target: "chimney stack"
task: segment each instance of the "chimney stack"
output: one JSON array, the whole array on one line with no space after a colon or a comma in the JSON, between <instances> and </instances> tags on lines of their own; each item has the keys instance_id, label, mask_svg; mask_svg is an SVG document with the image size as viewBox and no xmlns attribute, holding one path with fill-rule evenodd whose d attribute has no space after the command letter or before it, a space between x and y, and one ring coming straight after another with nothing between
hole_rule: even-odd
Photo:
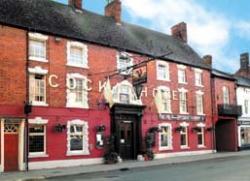
<instances>
[{"instance_id":1,"label":"chimney stack","mask_svg":"<svg viewBox=\"0 0 250 181\"><path fill-rule=\"evenodd\" d=\"M242 53L240 56L240 65L241 67L239 68L246 70L250 69L249 68L249 53Z\"/></svg>"},{"instance_id":2,"label":"chimney stack","mask_svg":"<svg viewBox=\"0 0 250 181\"><path fill-rule=\"evenodd\" d=\"M203 59L205 64L210 66L211 68L212 66L212 56L210 55L206 55L202 57L204 58Z\"/></svg>"},{"instance_id":3,"label":"chimney stack","mask_svg":"<svg viewBox=\"0 0 250 181\"><path fill-rule=\"evenodd\" d=\"M107 4L105 8L105 16L112 17L114 18L117 24L121 24L121 12L122 8L121 5L121 1L119 0L113 0Z\"/></svg>"},{"instance_id":4,"label":"chimney stack","mask_svg":"<svg viewBox=\"0 0 250 181\"><path fill-rule=\"evenodd\" d=\"M68 4L71 6L72 6L76 9L82 9L82 0L68 0Z\"/></svg>"},{"instance_id":5,"label":"chimney stack","mask_svg":"<svg viewBox=\"0 0 250 181\"><path fill-rule=\"evenodd\" d=\"M171 29L171 33L173 37L182 41L185 43L187 43L187 26L185 22L182 22L178 24L173 26Z\"/></svg>"}]
</instances>

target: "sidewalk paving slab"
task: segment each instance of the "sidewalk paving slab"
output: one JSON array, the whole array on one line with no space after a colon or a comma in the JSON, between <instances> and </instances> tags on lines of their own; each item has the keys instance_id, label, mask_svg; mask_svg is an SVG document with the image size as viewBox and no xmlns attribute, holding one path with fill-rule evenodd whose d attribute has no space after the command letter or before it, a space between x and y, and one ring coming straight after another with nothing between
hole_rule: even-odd
<instances>
[{"instance_id":1,"label":"sidewalk paving slab","mask_svg":"<svg viewBox=\"0 0 250 181\"><path fill-rule=\"evenodd\" d=\"M199 161L209 160L223 158L227 158L241 156L250 156L250 151L242 151L240 152L235 152L217 153L213 153L201 155L186 156L170 157L162 159L159 159L151 161L128 161L116 164L107 165L103 164L95 165L82 166L50 169L38 170L34 170L27 172L9 172L0 174L0 181L26 181L43 180L47 178L50 178L66 176L83 174L87 174L99 172L105 172L118 170L123 169L131 169L148 167L155 166L171 164L175 164L192 162Z\"/></svg>"}]
</instances>

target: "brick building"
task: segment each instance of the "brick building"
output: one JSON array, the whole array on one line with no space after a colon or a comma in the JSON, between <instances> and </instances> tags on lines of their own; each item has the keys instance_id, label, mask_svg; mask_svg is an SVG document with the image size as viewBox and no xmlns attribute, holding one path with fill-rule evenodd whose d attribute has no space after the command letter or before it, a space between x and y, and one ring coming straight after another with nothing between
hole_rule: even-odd
<instances>
[{"instance_id":1,"label":"brick building","mask_svg":"<svg viewBox=\"0 0 250 181\"><path fill-rule=\"evenodd\" d=\"M212 72L212 92L213 104L212 108L213 114L213 122L215 130L215 143L217 151L237 151L238 149L237 123L237 119L241 114L241 106L237 106L236 91L236 86L237 88L236 80L233 75L213 69Z\"/></svg>"},{"instance_id":2,"label":"brick building","mask_svg":"<svg viewBox=\"0 0 250 181\"><path fill-rule=\"evenodd\" d=\"M124 159L135 159L145 153L145 137L149 131L158 128L160 132L155 132L155 143L153 148L156 158L162 158L170 156L209 153L213 150L212 91L210 66L200 58L188 44L186 24L182 23L172 27L172 36L164 34L126 23L121 20L121 3L117 0L113 1L105 7L105 16L98 15L83 9L81 0L70 0L68 6L48 0L1 0L0 5L0 90L1 150L0 165L1 171L35 169L101 163L105 152L106 137L113 135L115 139L115 151ZM138 99L131 83L130 66L143 63L147 65L147 81L144 85L142 93ZM28 107L23 103L31 104L31 111L28 115ZM234 88L229 81L228 86ZM235 94L230 99L235 100ZM222 85L219 79L217 84Z\"/></svg>"}]
</instances>

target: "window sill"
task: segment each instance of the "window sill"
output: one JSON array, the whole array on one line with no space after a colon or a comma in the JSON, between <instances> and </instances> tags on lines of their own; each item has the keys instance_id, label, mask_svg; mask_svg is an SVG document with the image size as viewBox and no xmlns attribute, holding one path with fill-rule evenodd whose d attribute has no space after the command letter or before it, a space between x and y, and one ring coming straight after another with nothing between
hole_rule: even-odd
<instances>
[{"instance_id":1,"label":"window sill","mask_svg":"<svg viewBox=\"0 0 250 181\"><path fill-rule=\"evenodd\" d=\"M180 114L186 115L190 115L189 114L188 112L180 112Z\"/></svg>"},{"instance_id":2,"label":"window sill","mask_svg":"<svg viewBox=\"0 0 250 181\"><path fill-rule=\"evenodd\" d=\"M204 145L199 145L196 147L201 148L206 148L206 146Z\"/></svg>"},{"instance_id":3,"label":"window sill","mask_svg":"<svg viewBox=\"0 0 250 181\"><path fill-rule=\"evenodd\" d=\"M84 151L86 152L80 151L78 152L67 152L66 156L75 156L88 155L90 154L89 151Z\"/></svg>"},{"instance_id":4,"label":"window sill","mask_svg":"<svg viewBox=\"0 0 250 181\"><path fill-rule=\"evenodd\" d=\"M187 85L189 83L185 82L179 82L177 83Z\"/></svg>"},{"instance_id":5,"label":"window sill","mask_svg":"<svg viewBox=\"0 0 250 181\"><path fill-rule=\"evenodd\" d=\"M159 147L159 151L166 151L173 150L173 147Z\"/></svg>"},{"instance_id":6,"label":"window sill","mask_svg":"<svg viewBox=\"0 0 250 181\"><path fill-rule=\"evenodd\" d=\"M49 155L42 153L38 153L40 154L31 154L27 157L32 158L44 158L49 157Z\"/></svg>"},{"instance_id":7,"label":"window sill","mask_svg":"<svg viewBox=\"0 0 250 181\"><path fill-rule=\"evenodd\" d=\"M31 61L35 61L47 63L48 61L48 60L44 58L38 57L29 56L29 60Z\"/></svg>"},{"instance_id":8,"label":"window sill","mask_svg":"<svg viewBox=\"0 0 250 181\"><path fill-rule=\"evenodd\" d=\"M188 146L182 146L179 148L184 149L190 149L190 147Z\"/></svg>"},{"instance_id":9,"label":"window sill","mask_svg":"<svg viewBox=\"0 0 250 181\"><path fill-rule=\"evenodd\" d=\"M163 81L170 82L170 79L167 79L157 78L158 81Z\"/></svg>"},{"instance_id":10,"label":"window sill","mask_svg":"<svg viewBox=\"0 0 250 181\"><path fill-rule=\"evenodd\" d=\"M196 85L195 86L204 88L203 87L205 86L203 85L194 84Z\"/></svg>"},{"instance_id":11,"label":"window sill","mask_svg":"<svg viewBox=\"0 0 250 181\"><path fill-rule=\"evenodd\" d=\"M42 106L47 107L49 105L47 103L33 102L32 101L32 106Z\"/></svg>"},{"instance_id":12,"label":"window sill","mask_svg":"<svg viewBox=\"0 0 250 181\"><path fill-rule=\"evenodd\" d=\"M66 65L71 67L75 67L80 68L89 69L88 65L83 64L79 64L67 63Z\"/></svg>"},{"instance_id":13,"label":"window sill","mask_svg":"<svg viewBox=\"0 0 250 181\"><path fill-rule=\"evenodd\" d=\"M67 103L66 108L74 108L85 109L89 109L89 106L77 105L72 104L68 104Z\"/></svg>"}]
</instances>

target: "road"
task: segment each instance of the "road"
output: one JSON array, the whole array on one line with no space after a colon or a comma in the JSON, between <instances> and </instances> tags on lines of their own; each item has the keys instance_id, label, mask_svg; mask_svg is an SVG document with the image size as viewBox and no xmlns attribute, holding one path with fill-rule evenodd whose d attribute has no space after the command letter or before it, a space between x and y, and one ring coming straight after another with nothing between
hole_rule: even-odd
<instances>
[{"instance_id":1,"label":"road","mask_svg":"<svg viewBox=\"0 0 250 181\"><path fill-rule=\"evenodd\" d=\"M196 162L180 164L159 166L143 168L141 168L130 170L125 169L117 171L102 173L89 174L79 175L67 177L62 177L51 179L45 181L106 181L250 181L250 157L246 156L237 156L235 157L227 158L223 158L213 160Z\"/></svg>"}]
</instances>

